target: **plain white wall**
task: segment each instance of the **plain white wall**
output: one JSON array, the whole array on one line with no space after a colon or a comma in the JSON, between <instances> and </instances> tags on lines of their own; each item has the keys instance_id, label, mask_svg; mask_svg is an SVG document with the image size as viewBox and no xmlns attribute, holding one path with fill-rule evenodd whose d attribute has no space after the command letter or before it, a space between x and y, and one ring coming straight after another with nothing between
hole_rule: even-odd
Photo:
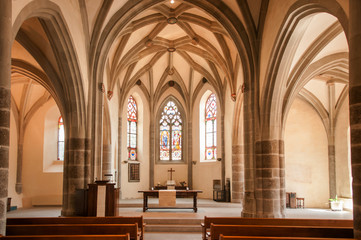
<instances>
[{"instance_id":1,"label":"plain white wall","mask_svg":"<svg viewBox=\"0 0 361 240\"><path fill-rule=\"evenodd\" d=\"M297 196L305 198L305 207L328 208L329 190L328 157L328 143L325 129L318 114L306 103L299 99L295 99L290 110L286 121L284 138L285 142L285 167L286 177L285 181L286 187L286 192L296 192Z\"/></svg>"}]
</instances>

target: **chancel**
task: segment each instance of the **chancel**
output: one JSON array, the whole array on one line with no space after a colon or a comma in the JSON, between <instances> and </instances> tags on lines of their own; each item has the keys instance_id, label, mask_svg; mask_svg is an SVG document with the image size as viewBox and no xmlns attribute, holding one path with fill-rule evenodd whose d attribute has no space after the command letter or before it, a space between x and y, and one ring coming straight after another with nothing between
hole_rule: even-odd
<instances>
[{"instance_id":1,"label":"chancel","mask_svg":"<svg viewBox=\"0 0 361 240\"><path fill-rule=\"evenodd\" d=\"M159 191L169 189L172 211L178 213L184 211L178 203L182 195L194 199L186 207L202 213L197 201L204 200L215 204L239 204L239 216L253 218L287 218L288 206L329 210L331 201L343 201L342 210L352 212L355 223L361 223L360 133L361 125L361 16L361 0L173 0L116 1L60 0L0 0L0 235L6 232L6 209L27 209L36 206L61 206L61 217L84 215L89 195L99 203L107 202L105 186L111 186L117 196L110 199L117 201L110 206L119 206L122 201L137 201L138 212L149 210L148 197L159 197ZM361 224L354 225L355 238L361 238ZM103 185L91 185L106 177L113 182ZM102 208L98 215L106 215Z\"/></svg>"},{"instance_id":2,"label":"chancel","mask_svg":"<svg viewBox=\"0 0 361 240\"><path fill-rule=\"evenodd\" d=\"M175 185L176 185L175 181L174 181L172 176L175 171L175 170L171 168L167 171L170 172L170 177L168 181L167 179L167 183L166 186L167 184L167 189L175 189Z\"/></svg>"}]
</instances>

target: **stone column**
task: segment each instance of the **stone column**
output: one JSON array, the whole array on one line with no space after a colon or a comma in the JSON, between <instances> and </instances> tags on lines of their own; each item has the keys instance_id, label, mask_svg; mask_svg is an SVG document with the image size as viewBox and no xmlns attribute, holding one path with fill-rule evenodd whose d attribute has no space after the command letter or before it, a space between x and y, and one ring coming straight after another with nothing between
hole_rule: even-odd
<instances>
[{"instance_id":1,"label":"stone column","mask_svg":"<svg viewBox=\"0 0 361 240\"><path fill-rule=\"evenodd\" d=\"M81 138L68 138L66 142L65 153L64 167L63 180L63 199L62 216L75 216L79 211L80 204L83 204L83 202L76 202L80 199L77 195L77 190L86 188L87 184L86 179L87 167L85 164L86 160L86 156L88 152L87 148L87 144L88 140Z\"/></svg>"},{"instance_id":2,"label":"stone column","mask_svg":"<svg viewBox=\"0 0 361 240\"><path fill-rule=\"evenodd\" d=\"M335 150L335 97L335 85L334 81L328 81L327 84L328 88L329 110L329 124L328 145L328 149L329 171L329 197L333 199L336 195L336 171Z\"/></svg>"},{"instance_id":3,"label":"stone column","mask_svg":"<svg viewBox=\"0 0 361 240\"><path fill-rule=\"evenodd\" d=\"M350 0L349 15L350 22L349 33L349 99L350 117L351 139L351 159L353 183L352 182L353 196L353 208L354 230L354 237L357 239L361 239L361 165L361 66L361 17L361 1L357 0Z\"/></svg>"},{"instance_id":4,"label":"stone column","mask_svg":"<svg viewBox=\"0 0 361 240\"><path fill-rule=\"evenodd\" d=\"M8 185L9 153L10 122L11 88L10 90L11 72L11 53L12 25L11 21L12 5L12 0L2 0L0 3L0 234L5 235L6 225L6 212L8 192Z\"/></svg>"},{"instance_id":5,"label":"stone column","mask_svg":"<svg viewBox=\"0 0 361 240\"><path fill-rule=\"evenodd\" d=\"M187 139L187 143L188 147L187 151L188 155L188 175L187 186L191 189L193 189L193 172L192 153L192 143L193 145L192 136L192 123L191 118L192 120L192 116L190 113L187 125L187 130L188 128L187 135L188 133Z\"/></svg>"},{"instance_id":6,"label":"stone column","mask_svg":"<svg viewBox=\"0 0 361 240\"><path fill-rule=\"evenodd\" d=\"M244 197L242 215L244 217L256 217L256 208L255 185L255 160L254 149L255 133L254 129L255 121L252 94L253 89L244 92L244 110L243 115L244 123L243 127L244 145L244 150L243 154L244 162Z\"/></svg>"},{"instance_id":7,"label":"stone column","mask_svg":"<svg viewBox=\"0 0 361 240\"><path fill-rule=\"evenodd\" d=\"M112 145L110 144L106 145L103 145L103 154L102 171L102 179L107 179L110 177L106 177L105 174L113 174L113 177L114 177L113 167L112 158L112 154L111 149L112 151ZM113 179L115 178L111 178Z\"/></svg>"},{"instance_id":8,"label":"stone column","mask_svg":"<svg viewBox=\"0 0 361 240\"><path fill-rule=\"evenodd\" d=\"M225 156L225 133L224 128L225 130L224 121L224 115L222 112L221 119L221 145L222 149L221 162L221 175L222 189L225 190ZM225 107L224 108L225 110Z\"/></svg>"},{"instance_id":9,"label":"stone column","mask_svg":"<svg viewBox=\"0 0 361 240\"><path fill-rule=\"evenodd\" d=\"M281 212L281 190L280 167L282 164L280 166L280 140L264 140L256 143L256 189L257 211L257 217L276 218L285 217Z\"/></svg>"},{"instance_id":10,"label":"stone column","mask_svg":"<svg viewBox=\"0 0 361 240\"><path fill-rule=\"evenodd\" d=\"M116 179L117 177L117 186L119 189L119 199L122 199L122 179L121 181L122 175L121 173L122 169L122 158L121 160L122 154L122 149L121 145L122 141L121 142L122 134L122 118L121 115L118 119L118 151L117 164L118 168L117 170L117 174Z\"/></svg>"},{"instance_id":11,"label":"stone column","mask_svg":"<svg viewBox=\"0 0 361 240\"><path fill-rule=\"evenodd\" d=\"M232 202L238 203L242 203L243 202L244 192L244 163L243 146L241 145L233 145L232 148Z\"/></svg>"}]
</instances>

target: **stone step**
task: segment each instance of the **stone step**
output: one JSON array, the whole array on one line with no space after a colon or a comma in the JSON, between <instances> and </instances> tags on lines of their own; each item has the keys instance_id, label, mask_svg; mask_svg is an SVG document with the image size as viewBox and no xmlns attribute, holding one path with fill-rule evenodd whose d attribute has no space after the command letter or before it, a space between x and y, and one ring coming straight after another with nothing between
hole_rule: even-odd
<instances>
[{"instance_id":1,"label":"stone step","mask_svg":"<svg viewBox=\"0 0 361 240\"><path fill-rule=\"evenodd\" d=\"M184 225L160 224L147 224L145 228L145 232L164 232L168 233L173 232L201 232L201 226L199 225L189 225L191 224Z\"/></svg>"},{"instance_id":2,"label":"stone step","mask_svg":"<svg viewBox=\"0 0 361 240\"><path fill-rule=\"evenodd\" d=\"M197 219L193 218L189 219L169 218L144 218L144 222L148 225L160 224L163 225L195 225L200 226L201 222L203 222L203 219Z\"/></svg>"}]
</instances>

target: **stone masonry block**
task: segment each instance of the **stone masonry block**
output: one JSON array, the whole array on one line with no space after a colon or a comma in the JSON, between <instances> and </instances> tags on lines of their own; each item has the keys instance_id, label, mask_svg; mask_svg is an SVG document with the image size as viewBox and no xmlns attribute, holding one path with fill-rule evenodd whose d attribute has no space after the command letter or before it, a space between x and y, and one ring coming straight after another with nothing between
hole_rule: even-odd
<instances>
[{"instance_id":1,"label":"stone masonry block","mask_svg":"<svg viewBox=\"0 0 361 240\"><path fill-rule=\"evenodd\" d=\"M352 174L353 182L360 185L361 187L361 164L352 164Z\"/></svg>"},{"instance_id":2,"label":"stone masonry block","mask_svg":"<svg viewBox=\"0 0 361 240\"><path fill-rule=\"evenodd\" d=\"M85 139L83 138L70 138L69 141L69 149L72 150L81 150L79 149L84 150L85 148Z\"/></svg>"},{"instance_id":3,"label":"stone masonry block","mask_svg":"<svg viewBox=\"0 0 361 240\"><path fill-rule=\"evenodd\" d=\"M277 155L263 155L262 157L262 161L263 165L262 168L279 168L279 156Z\"/></svg>"},{"instance_id":4,"label":"stone masonry block","mask_svg":"<svg viewBox=\"0 0 361 240\"><path fill-rule=\"evenodd\" d=\"M355 144L360 144L361 142L361 129L356 129L351 127L351 146Z\"/></svg>"},{"instance_id":5,"label":"stone masonry block","mask_svg":"<svg viewBox=\"0 0 361 240\"><path fill-rule=\"evenodd\" d=\"M9 88L0 87L0 109L10 109L11 103L11 92Z\"/></svg>"},{"instance_id":6,"label":"stone masonry block","mask_svg":"<svg viewBox=\"0 0 361 240\"><path fill-rule=\"evenodd\" d=\"M279 154L279 141L277 140L272 140L268 141L262 141L262 153L266 154L273 153Z\"/></svg>"},{"instance_id":7,"label":"stone masonry block","mask_svg":"<svg viewBox=\"0 0 361 240\"><path fill-rule=\"evenodd\" d=\"M263 199L280 199L280 194L279 190L275 190L273 189L271 190L263 190Z\"/></svg>"},{"instance_id":8,"label":"stone masonry block","mask_svg":"<svg viewBox=\"0 0 361 240\"><path fill-rule=\"evenodd\" d=\"M0 219L5 218L7 209L7 199L8 198L4 197L0 199Z\"/></svg>"},{"instance_id":9,"label":"stone masonry block","mask_svg":"<svg viewBox=\"0 0 361 240\"><path fill-rule=\"evenodd\" d=\"M69 173L69 177L74 179L79 178L83 178L84 176L84 170L83 166L75 165L71 166L68 166Z\"/></svg>"},{"instance_id":10,"label":"stone masonry block","mask_svg":"<svg viewBox=\"0 0 361 240\"><path fill-rule=\"evenodd\" d=\"M361 146L359 145L352 145L351 148L351 160L353 164L361 164Z\"/></svg>"},{"instance_id":11,"label":"stone masonry block","mask_svg":"<svg viewBox=\"0 0 361 240\"><path fill-rule=\"evenodd\" d=\"M11 109L1 109L0 112L0 127L10 128L10 112L9 110Z\"/></svg>"},{"instance_id":12,"label":"stone masonry block","mask_svg":"<svg viewBox=\"0 0 361 240\"><path fill-rule=\"evenodd\" d=\"M280 179L278 178L266 179L268 178L263 178L262 182L263 188L264 189L275 189L279 190L280 188Z\"/></svg>"},{"instance_id":13,"label":"stone masonry block","mask_svg":"<svg viewBox=\"0 0 361 240\"><path fill-rule=\"evenodd\" d=\"M0 146L9 146L9 128L0 128Z\"/></svg>"},{"instance_id":14,"label":"stone masonry block","mask_svg":"<svg viewBox=\"0 0 361 240\"><path fill-rule=\"evenodd\" d=\"M8 193L8 169L6 168L2 168L4 169L0 169L0 199L2 198L6 198Z\"/></svg>"},{"instance_id":15,"label":"stone masonry block","mask_svg":"<svg viewBox=\"0 0 361 240\"><path fill-rule=\"evenodd\" d=\"M0 146L0 168L8 168L9 166L9 148L7 147Z\"/></svg>"},{"instance_id":16,"label":"stone masonry block","mask_svg":"<svg viewBox=\"0 0 361 240\"><path fill-rule=\"evenodd\" d=\"M351 109L354 104L356 104L361 103L361 86L352 86L354 87L350 87L349 94L349 102ZM351 120L350 118L350 122L351 124Z\"/></svg>"}]
</instances>

